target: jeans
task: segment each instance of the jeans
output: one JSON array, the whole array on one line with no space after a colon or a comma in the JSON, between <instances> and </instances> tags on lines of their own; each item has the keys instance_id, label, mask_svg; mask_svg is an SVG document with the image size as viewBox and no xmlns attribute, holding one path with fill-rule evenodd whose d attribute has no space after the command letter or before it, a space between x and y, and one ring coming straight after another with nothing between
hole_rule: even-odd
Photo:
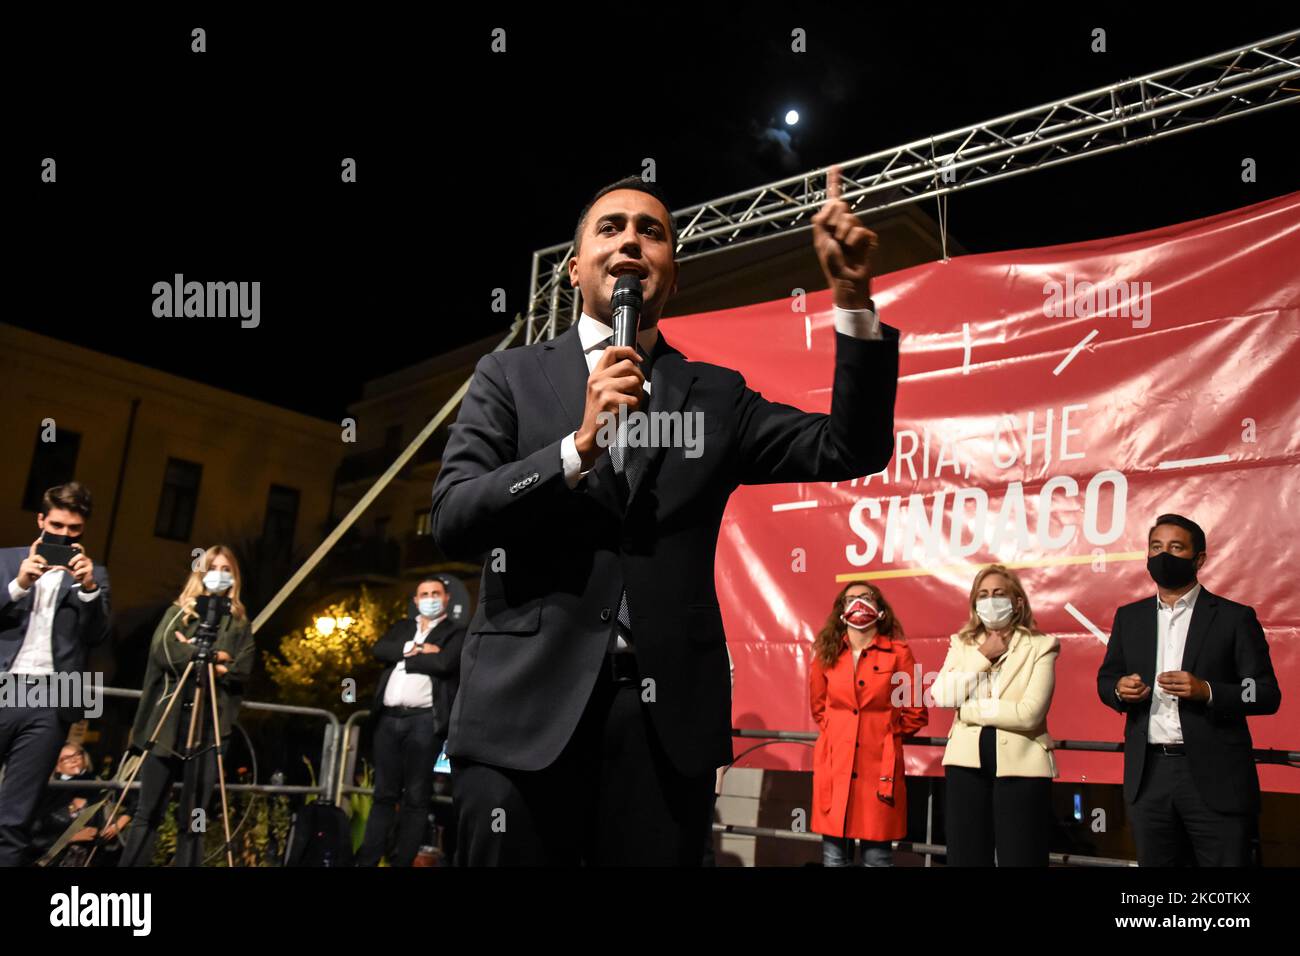
<instances>
[{"instance_id":1,"label":"jeans","mask_svg":"<svg viewBox=\"0 0 1300 956\"><path fill-rule=\"evenodd\" d=\"M859 866L870 867L884 867L893 866L891 841L855 840L851 838L839 838L823 835L823 865L827 867L850 866L854 865L855 843L861 851Z\"/></svg>"}]
</instances>

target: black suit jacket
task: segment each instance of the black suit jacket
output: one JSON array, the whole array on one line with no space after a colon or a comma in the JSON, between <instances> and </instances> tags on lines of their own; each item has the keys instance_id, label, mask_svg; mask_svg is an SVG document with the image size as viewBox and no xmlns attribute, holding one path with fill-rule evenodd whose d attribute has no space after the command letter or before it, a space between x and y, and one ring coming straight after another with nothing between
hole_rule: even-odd
<instances>
[{"instance_id":1,"label":"black suit jacket","mask_svg":"<svg viewBox=\"0 0 1300 956\"><path fill-rule=\"evenodd\" d=\"M1190 771L1198 792L1210 807L1223 813L1257 813L1260 805L1259 786L1247 716L1274 714L1280 707L1281 693L1272 667L1267 641L1254 609L1211 593L1203 585L1192 610L1181 668L1211 685L1211 703L1179 701L1179 715ZM1124 794L1131 804L1138 796L1145 761L1152 696L1137 704L1125 704L1114 696L1118 679L1135 672L1154 692L1157 651L1157 598L1152 596L1117 609L1104 660L1098 672L1098 694L1104 704L1126 715L1125 736Z\"/></svg>"},{"instance_id":2,"label":"black suit jacket","mask_svg":"<svg viewBox=\"0 0 1300 956\"><path fill-rule=\"evenodd\" d=\"M445 619L434 627L425 640L442 648L439 653L419 654L403 659L403 646L416 635L416 619L407 618L392 626L372 649L373 657L387 665L379 679L373 705L374 714L382 713L384 692L397 664L405 659L407 672L433 677L433 700L436 734L445 739L449 729L451 711L458 690L461 651L466 630Z\"/></svg>"},{"instance_id":3,"label":"black suit jacket","mask_svg":"<svg viewBox=\"0 0 1300 956\"><path fill-rule=\"evenodd\" d=\"M588 372L576 325L552 340L487 355L480 360L449 438L433 493L433 535L446 555L484 559L479 606L467 629L459 694L453 710L448 754L521 770L540 770L556 760L578 723L611 639L621 592L627 587L633 642L653 724L677 770L694 776L710 772L732 760L728 656L714 580L714 553L724 509L733 490L740 484L846 480L882 470L892 457L899 340L897 329L882 325L883 340L861 340L837 332L831 414L810 413L762 398L734 370L687 360L660 336L652 356L650 412L703 413L703 447L697 458L682 447L636 449L649 460L624 507L607 452L573 490L566 485L562 468L560 442L582 422Z\"/></svg>"},{"instance_id":4,"label":"black suit jacket","mask_svg":"<svg viewBox=\"0 0 1300 956\"><path fill-rule=\"evenodd\" d=\"M74 588L75 580L69 572L63 572L56 603L51 638L54 671L58 673L85 673L88 649L103 642L111 631L110 583L107 569L96 563L92 575L101 593L91 601L82 601ZM29 554L29 547L0 548L0 672L10 670L26 636L35 591L34 587L17 602L11 601L8 586L16 578L22 562ZM61 708L59 717L68 721L80 720L84 712L74 708Z\"/></svg>"}]
</instances>

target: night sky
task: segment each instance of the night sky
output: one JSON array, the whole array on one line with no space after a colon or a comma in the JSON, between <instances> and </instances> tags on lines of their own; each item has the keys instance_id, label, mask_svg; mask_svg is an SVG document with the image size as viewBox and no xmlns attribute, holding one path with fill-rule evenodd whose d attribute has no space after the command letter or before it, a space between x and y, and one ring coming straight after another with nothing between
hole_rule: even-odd
<instances>
[{"instance_id":1,"label":"night sky","mask_svg":"<svg viewBox=\"0 0 1300 956\"><path fill-rule=\"evenodd\" d=\"M510 318L490 311L491 289L506 288L510 315L525 308L531 251L570 238L579 209L596 187L639 170L642 156L656 157L660 184L677 208L1271 36L1296 26L1277 12L1200 20L1185 13L1137 18L1122 6L1052 22L978 7L948 15L917 6L915 19L881 15L865 4L837 11L797 4L787 13L734 4L726 14L637 4L634 12L565 4L546 18L501 9L476 22L421 14L368 19L356 13L274 24L194 15L139 22L65 15L14 28L5 65L9 106L4 193L11 259L4 321L320 417L338 420L366 381L465 342L504 333ZM1300 189L1294 149L1297 109L1287 108L970 191L949 200L950 232L972 253L1090 239L1198 218ZM202 281L262 281L262 325L242 330L236 320L154 319L151 286L178 273ZM788 147L774 147L768 130L792 106L803 118ZM49 154L58 161L58 184L39 183L40 161ZM338 182L343 156L358 160L358 184ZM790 53L790 30L807 28L809 53ZM489 53L490 30L507 29L507 55ZM193 26L207 28L208 53L189 52ZM1259 182L1239 181L1243 156L1258 160ZM1107 29L1109 52L1089 52L1092 28Z\"/></svg>"}]
</instances>

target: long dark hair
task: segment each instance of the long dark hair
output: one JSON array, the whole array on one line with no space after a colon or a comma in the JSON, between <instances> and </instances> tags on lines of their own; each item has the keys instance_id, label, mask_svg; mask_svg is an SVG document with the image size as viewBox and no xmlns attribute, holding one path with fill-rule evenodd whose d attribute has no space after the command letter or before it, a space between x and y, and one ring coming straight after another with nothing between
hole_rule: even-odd
<instances>
[{"instance_id":1,"label":"long dark hair","mask_svg":"<svg viewBox=\"0 0 1300 956\"><path fill-rule=\"evenodd\" d=\"M881 616L875 623L877 633L887 636L894 640L905 640L903 628L892 608L878 587L868 581L852 581L845 585L837 595L825 623L815 638L814 645L815 656L827 668L833 666L841 651L841 642L847 626L840 620L847 603L846 596L848 589L856 587L864 587L869 591L866 595L876 606Z\"/></svg>"}]
</instances>

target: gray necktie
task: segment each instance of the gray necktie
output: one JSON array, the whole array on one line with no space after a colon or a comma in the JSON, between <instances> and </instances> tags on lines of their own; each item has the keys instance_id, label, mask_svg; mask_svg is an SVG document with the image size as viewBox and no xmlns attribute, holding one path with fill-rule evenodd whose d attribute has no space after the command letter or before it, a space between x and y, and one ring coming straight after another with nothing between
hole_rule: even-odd
<instances>
[{"instance_id":1,"label":"gray necktie","mask_svg":"<svg viewBox=\"0 0 1300 956\"><path fill-rule=\"evenodd\" d=\"M630 496L630 492L637 487L637 482L645 466L645 456L638 449L625 447L624 434L620 431L608 449L613 469L618 476L625 503ZM648 357L638 343L637 350L644 360L641 366L642 372L648 377L650 373ZM643 390L641 408L641 412L649 412L649 403L647 395ZM612 342L612 335L601 343L603 347L608 347Z\"/></svg>"},{"instance_id":2,"label":"gray necktie","mask_svg":"<svg viewBox=\"0 0 1300 956\"><path fill-rule=\"evenodd\" d=\"M636 482L644 465L644 456L638 453L635 448L625 448L621 432L608 449L614 471L618 475L625 503L630 496L630 490L636 487ZM628 608L626 587L620 597L617 620L625 632L625 640L630 646L630 618ZM644 391L641 411L648 411L648 404ZM643 374L649 375L648 360L641 365ZM610 336L601 343L602 347L608 347L614 338ZM637 352L646 358L645 352L638 343Z\"/></svg>"}]
</instances>

